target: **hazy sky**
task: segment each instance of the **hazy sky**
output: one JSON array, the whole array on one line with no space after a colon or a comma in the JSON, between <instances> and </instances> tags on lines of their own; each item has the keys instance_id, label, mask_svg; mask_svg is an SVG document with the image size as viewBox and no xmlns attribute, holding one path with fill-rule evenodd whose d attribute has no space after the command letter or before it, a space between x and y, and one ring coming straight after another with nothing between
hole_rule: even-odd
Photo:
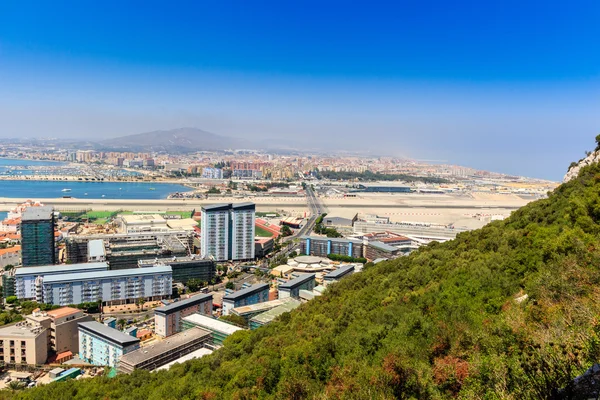
<instances>
[{"instance_id":1,"label":"hazy sky","mask_svg":"<svg viewBox=\"0 0 600 400\"><path fill-rule=\"evenodd\" d=\"M112 1L0 1L0 137L32 137L43 136L98 139L154 130L191 126L233 137L282 138L323 143L325 149L338 142L343 147L423 159L436 159L490 170L560 180L570 162L582 157L600 130L600 2L372 1L196 1L192 2Z\"/></svg>"}]
</instances>

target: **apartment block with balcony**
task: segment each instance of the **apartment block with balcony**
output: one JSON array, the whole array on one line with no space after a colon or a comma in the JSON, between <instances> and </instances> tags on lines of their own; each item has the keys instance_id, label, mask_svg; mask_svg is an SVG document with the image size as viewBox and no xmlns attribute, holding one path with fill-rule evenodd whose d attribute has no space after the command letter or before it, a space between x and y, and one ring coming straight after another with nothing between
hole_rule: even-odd
<instances>
[{"instance_id":1,"label":"apartment block with balcony","mask_svg":"<svg viewBox=\"0 0 600 400\"><path fill-rule=\"evenodd\" d=\"M79 357L83 360L94 365L114 367L118 366L120 360L123 355L136 350L140 348L140 340L117 330L94 321L84 322L78 324L79 342Z\"/></svg>"},{"instance_id":2,"label":"apartment block with balcony","mask_svg":"<svg viewBox=\"0 0 600 400\"><path fill-rule=\"evenodd\" d=\"M48 329L37 324L33 324L28 321L22 321L12 325L0 328L0 359L6 364L21 364L38 365L46 362L48 355Z\"/></svg>"},{"instance_id":3,"label":"apartment block with balcony","mask_svg":"<svg viewBox=\"0 0 600 400\"><path fill-rule=\"evenodd\" d=\"M229 315L233 308L250 305L269 301L269 284L264 283L262 284L256 284L244 289L234 292L223 297L223 315Z\"/></svg>"},{"instance_id":4,"label":"apartment block with balcony","mask_svg":"<svg viewBox=\"0 0 600 400\"><path fill-rule=\"evenodd\" d=\"M234 260L249 260L255 257L254 239L255 233L255 205L252 203L246 203L232 204L228 203L202 207L202 221L201 254L203 258L213 258L217 261Z\"/></svg>"},{"instance_id":5,"label":"apartment block with balcony","mask_svg":"<svg viewBox=\"0 0 600 400\"><path fill-rule=\"evenodd\" d=\"M182 330L181 322L183 318L195 313L212 316L213 298L212 294L200 294L186 299L175 302L165 306L159 307L154 310L155 324L155 330L156 334L165 337L170 336Z\"/></svg>"}]
</instances>

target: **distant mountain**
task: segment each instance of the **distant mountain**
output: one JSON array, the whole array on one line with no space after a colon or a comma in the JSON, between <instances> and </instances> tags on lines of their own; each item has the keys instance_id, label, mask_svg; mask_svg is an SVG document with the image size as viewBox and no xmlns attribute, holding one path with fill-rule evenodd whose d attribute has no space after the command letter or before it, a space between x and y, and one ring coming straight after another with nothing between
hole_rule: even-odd
<instances>
[{"instance_id":1,"label":"distant mountain","mask_svg":"<svg viewBox=\"0 0 600 400\"><path fill-rule=\"evenodd\" d=\"M186 152L204 150L210 151L240 148L255 148L256 144L253 145L249 140L223 136L195 128L180 128L169 130L162 130L130 135L110 139L98 142L98 146L105 149L147 151Z\"/></svg>"}]
</instances>

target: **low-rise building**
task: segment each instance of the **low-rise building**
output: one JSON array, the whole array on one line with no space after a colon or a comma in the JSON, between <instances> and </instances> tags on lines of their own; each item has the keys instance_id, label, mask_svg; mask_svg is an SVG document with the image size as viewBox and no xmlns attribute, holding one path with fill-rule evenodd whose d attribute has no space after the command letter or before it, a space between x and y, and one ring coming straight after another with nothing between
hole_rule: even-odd
<instances>
[{"instance_id":1,"label":"low-rise building","mask_svg":"<svg viewBox=\"0 0 600 400\"><path fill-rule=\"evenodd\" d=\"M263 313L257 315L250 319L249 324L250 329L256 329L262 326L266 325L270 323L276 318L286 312L289 312L295 309L301 305L301 301L294 299L289 299L289 301L270 310Z\"/></svg>"},{"instance_id":2,"label":"low-rise building","mask_svg":"<svg viewBox=\"0 0 600 400\"><path fill-rule=\"evenodd\" d=\"M281 299L277 299L265 302L255 304L251 305L243 306L232 309L231 314L240 316L247 320L248 320L257 315L265 312L271 309L279 306L288 302L292 300L291 298L285 298Z\"/></svg>"},{"instance_id":3,"label":"low-rise building","mask_svg":"<svg viewBox=\"0 0 600 400\"><path fill-rule=\"evenodd\" d=\"M152 371L170 362L178 359L197 350L205 347L211 340L211 333L198 327L194 327L169 337L168 340L159 341L155 344L147 345L135 351L129 352L121 357L118 369L124 373L130 373L137 369Z\"/></svg>"},{"instance_id":4,"label":"low-rise building","mask_svg":"<svg viewBox=\"0 0 600 400\"><path fill-rule=\"evenodd\" d=\"M223 297L223 315L228 315L233 308L254 304L265 302L269 300L269 284L256 284L244 289L234 292Z\"/></svg>"},{"instance_id":5,"label":"low-rise building","mask_svg":"<svg viewBox=\"0 0 600 400\"><path fill-rule=\"evenodd\" d=\"M81 310L70 307L63 307L58 309L52 310L45 312L39 311L35 311L30 315L26 316L26 320L33 325L38 325L43 327L48 330L48 350L57 355L61 353L70 352L76 355L79 351L79 332L78 323L94 320L91 316L87 315Z\"/></svg>"},{"instance_id":6,"label":"low-rise building","mask_svg":"<svg viewBox=\"0 0 600 400\"><path fill-rule=\"evenodd\" d=\"M94 321L79 323L79 356L84 361L95 365L104 366L117 367L120 359L123 355L136 350L140 347L140 341L136 338L102 324Z\"/></svg>"},{"instance_id":7,"label":"low-rise building","mask_svg":"<svg viewBox=\"0 0 600 400\"><path fill-rule=\"evenodd\" d=\"M315 274L302 274L296 278L289 281L278 286L279 299L290 297L297 299L299 298L299 290L311 290L315 287L316 283L315 278Z\"/></svg>"},{"instance_id":8,"label":"low-rise building","mask_svg":"<svg viewBox=\"0 0 600 400\"><path fill-rule=\"evenodd\" d=\"M216 346L222 345L224 340L232 334L243 329L229 323L201 314L193 314L184 318L182 324L184 329L189 329L197 327L210 332L211 334L211 343Z\"/></svg>"},{"instance_id":9,"label":"low-rise building","mask_svg":"<svg viewBox=\"0 0 600 400\"><path fill-rule=\"evenodd\" d=\"M17 245L9 248L0 249L0 268L3 269L8 265L17 266L21 264L21 245Z\"/></svg>"},{"instance_id":10,"label":"low-rise building","mask_svg":"<svg viewBox=\"0 0 600 400\"><path fill-rule=\"evenodd\" d=\"M375 260L381 258L392 259L397 257L402 254L401 248L394 246L378 241L369 241L366 247L365 255L368 260Z\"/></svg>"},{"instance_id":11,"label":"low-rise building","mask_svg":"<svg viewBox=\"0 0 600 400\"><path fill-rule=\"evenodd\" d=\"M103 240L98 239L88 241L88 252L87 254L88 262L102 262L106 261L106 250L105 245Z\"/></svg>"},{"instance_id":12,"label":"low-rise building","mask_svg":"<svg viewBox=\"0 0 600 400\"><path fill-rule=\"evenodd\" d=\"M213 297L211 294L200 294L187 299L182 300L154 309L155 327L155 331L157 335L165 337L170 336L182 330L181 323L182 319L187 316L196 313L200 313L206 315L212 315Z\"/></svg>"},{"instance_id":13,"label":"low-rise building","mask_svg":"<svg viewBox=\"0 0 600 400\"><path fill-rule=\"evenodd\" d=\"M120 215L118 221L119 221L120 229L123 233L129 233L166 232L171 229L167 226L167 221L160 214L134 214L132 215Z\"/></svg>"},{"instance_id":14,"label":"low-rise building","mask_svg":"<svg viewBox=\"0 0 600 400\"><path fill-rule=\"evenodd\" d=\"M139 260L138 265L143 268L151 266L156 266L167 265L171 267L173 272L173 281L187 284L187 281L191 279L197 279L203 282L209 282L216 276L216 264L215 260L202 258L196 255L190 255L192 256L161 258Z\"/></svg>"},{"instance_id":15,"label":"low-rise building","mask_svg":"<svg viewBox=\"0 0 600 400\"><path fill-rule=\"evenodd\" d=\"M339 268L327 274L323 278L324 284L327 284L335 282L346 276L350 275L355 271L355 266L351 264L347 265L343 265Z\"/></svg>"}]
</instances>

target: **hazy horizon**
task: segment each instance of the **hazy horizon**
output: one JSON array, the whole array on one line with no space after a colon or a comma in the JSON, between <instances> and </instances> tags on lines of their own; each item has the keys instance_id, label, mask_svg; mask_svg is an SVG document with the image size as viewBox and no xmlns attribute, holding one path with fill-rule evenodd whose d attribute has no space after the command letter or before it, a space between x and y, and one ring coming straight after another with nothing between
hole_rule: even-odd
<instances>
[{"instance_id":1,"label":"hazy horizon","mask_svg":"<svg viewBox=\"0 0 600 400\"><path fill-rule=\"evenodd\" d=\"M0 5L0 137L56 137L94 140L190 126L228 137L289 140L418 159L446 160L450 163L499 172L557 180L561 180L570 162L582 158L600 131L600 28L595 22L600 15L600 6L593 2L565 7L505 2L501 5L394 5L372 2L351 7L341 2L307 2L298 7L277 2L212 4L183 3L169 9L160 3L129 3L75 4L34 2Z\"/></svg>"}]
</instances>

